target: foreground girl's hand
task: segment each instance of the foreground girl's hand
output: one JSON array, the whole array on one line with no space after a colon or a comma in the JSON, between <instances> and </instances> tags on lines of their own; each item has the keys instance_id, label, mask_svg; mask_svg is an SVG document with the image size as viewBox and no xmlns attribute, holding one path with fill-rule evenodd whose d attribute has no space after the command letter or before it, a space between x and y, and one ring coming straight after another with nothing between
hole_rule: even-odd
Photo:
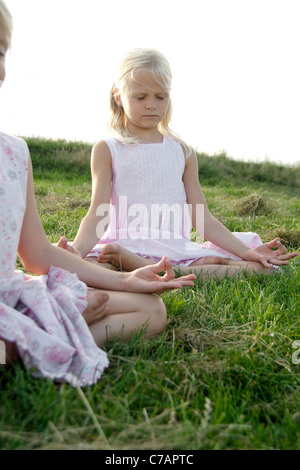
<instances>
[{"instance_id":1,"label":"foreground girl's hand","mask_svg":"<svg viewBox=\"0 0 300 470\"><path fill-rule=\"evenodd\" d=\"M276 238L270 242L266 243L248 251L244 259L248 261L258 261L264 266L268 268L272 268L272 265L289 265L288 260L299 255L297 252L287 253L287 249L282 244L279 238ZM272 250L273 248L277 248L277 250Z\"/></svg>"},{"instance_id":2,"label":"foreground girl's hand","mask_svg":"<svg viewBox=\"0 0 300 470\"><path fill-rule=\"evenodd\" d=\"M192 274L175 279L175 274L172 267L171 261L164 256L159 263L141 268L138 269L129 273L124 273L124 278L125 290L133 292L153 293L160 294L166 291L174 289L179 289L185 286L194 286L193 280L197 277L193 274ZM162 271L166 271L164 275L160 276L159 275Z\"/></svg>"},{"instance_id":3,"label":"foreground girl's hand","mask_svg":"<svg viewBox=\"0 0 300 470\"><path fill-rule=\"evenodd\" d=\"M85 310L84 310L82 314L86 322L89 326L102 320L108 313L108 309L107 302L109 299L108 293L98 292L93 289L87 291L87 306Z\"/></svg>"}]
</instances>

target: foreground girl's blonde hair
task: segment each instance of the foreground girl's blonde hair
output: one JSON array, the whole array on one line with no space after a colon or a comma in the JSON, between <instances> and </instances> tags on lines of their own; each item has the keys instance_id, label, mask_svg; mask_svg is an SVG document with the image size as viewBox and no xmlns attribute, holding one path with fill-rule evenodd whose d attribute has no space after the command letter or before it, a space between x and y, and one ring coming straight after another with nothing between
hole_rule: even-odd
<instances>
[{"instance_id":1,"label":"foreground girl's blonde hair","mask_svg":"<svg viewBox=\"0 0 300 470\"><path fill-rule=\"evenodd\" d=\"M130 133L126 126L124 109L116 103L115 97L117 88L119 94L123 92L130 79L134 79L134 73L136 69L146 69L150 73L153 80L157 83L170 95L171 88L172 76L169 63L163 55L155 49L134 49L128 52L121 62L119 69L118 77L113 86L110 93L110 121L109 126L112 133L121 141L128 144L139 143L139 139ZM166 115L158 127L161 133L178 141L183 147L186 157L190 156L192 152L191 148L176 135L169 127L172 111L171 99L169 105Z\"/></svg>"},{"instance_id":2,"label":"foreground girl's blonde hair","mask_svg":"<svg viewBox=\"0 0 300 470\"><path fill-rule=\"evenodd\" d=\"M11 44L12 30L12 17L4 1L0 0L0 27L5 29L8 35L9 41L9 45Z\"/></svg>"}]
</instances>

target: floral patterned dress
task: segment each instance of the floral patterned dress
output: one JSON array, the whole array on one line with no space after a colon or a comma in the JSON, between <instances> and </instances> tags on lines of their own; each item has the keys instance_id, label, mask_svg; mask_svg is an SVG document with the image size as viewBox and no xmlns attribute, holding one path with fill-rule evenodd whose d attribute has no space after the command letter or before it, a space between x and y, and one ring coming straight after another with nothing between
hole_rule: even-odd
<instances>
[{"instance_id":1,"label":"floral patterned dress","mask_svg":"<svg viewBox=\"0 0 300 470\"><path fill-rule=\"evenodd\" d=\"M26 144L23 140L0 133L0 339L15 343L22 361L35 377L49 378L56 382L66 381L73 386L91 385L99 379L108 364L107 354L97 347L82 314L87 304L86 299L87 287L77 276L59 268L51 267L48 275L38 276L30 276L20 271L15 270L19 240L26 206L26 196L29 152Z\"/></svg>"}]
</instances>

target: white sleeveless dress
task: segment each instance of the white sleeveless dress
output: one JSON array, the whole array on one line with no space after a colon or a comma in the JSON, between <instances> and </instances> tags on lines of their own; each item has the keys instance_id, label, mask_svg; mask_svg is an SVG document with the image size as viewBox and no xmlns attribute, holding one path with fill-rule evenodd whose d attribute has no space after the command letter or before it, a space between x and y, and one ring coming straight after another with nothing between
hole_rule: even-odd
<instances>
[{"instance_id":1,"label":"white sleeveless dress","mask_svg":"<svg viewBox=\"0 0 300 470\"><path fill-rule=\"evenodd\" d=\"M112 182L110 216L109 226L97 244L91 251L88 256L98 256L106 244L116 243L137 254L157 261L165 255L172 261L173 265L188 265L197 259L207 256L219 256L236 260L240 258L209 242L201 244L191 241L191 219L184 184L182 179L185 168L185 157L181 145L173 139L164 136L162 143L135 144L125 145L115 138L105 139L111 154L112 164ZM235 236L251 247L263 244L258 234L250 232L232 232ZM98 215L105 215L105 208L99 208ZM102 225L106 224L102 221L98 228L100 234Z\"/></svg>"},{"instance_id":2,"label":"white sleeveless dress","mask_svg":"<svg viewBox=\"0 0 300 470\"><path fill-rule=\"evenodd\" d=\"M39 276L30 276L20 271L15 270L19 240L26 206L26 198L29 152L26 144L23 140L0 133L0 339L15 343L22 361L35 377L49 378L57 382L65 381L74 386L91 385L99 379L108 364L107 354L97 347L82 314L87 304L86 299L87 287L77 276L53 266L47 275ZM3 355L3 341L0 348Z\"/></svg>"}]
</instances>

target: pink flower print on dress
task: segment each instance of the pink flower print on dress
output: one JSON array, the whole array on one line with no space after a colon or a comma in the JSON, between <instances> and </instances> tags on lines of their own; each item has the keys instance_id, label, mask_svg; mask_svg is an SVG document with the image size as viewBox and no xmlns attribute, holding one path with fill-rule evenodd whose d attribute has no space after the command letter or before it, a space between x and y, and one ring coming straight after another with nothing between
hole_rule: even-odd
<instances>
[{"instance_id":1,"label":"pink flower print on dress","mask_svg":"<svg viewBox=\"0 0 300 470\"><path fill-rule=\"evenodd\" d=\"M17 224L15 220L14 220L10 222L10 228L12 232L15 232L17 229Z\"/></svg>"},{"instance_id":2,"label":"pink flower print on dress","mask_svg":"<svg viewBox=\"0 0 300 470\"><path fill-rule=\"evenodd\" d=\"M4 151L5 154L8 155L12 155L13 153L12 148L9 146L5 146Z\"/></svg>"},{"instance_id":3,"label":"pink flower print on dress","mask_svg":"<svg viewBox=\"0 0 300 470\"><path fill-rule=\"evenodd\" d=\"M8 174L8 176L9 176L11 180L16 180L17 178L17 176L15 172L11 170L10 170Z\"/></svg>"},{"instance_id":4,"label":"pink flower print on dress","mask_svg":"<svg viewBox=\"0 0 300 470\"><path fill-rule=\"evenodd\" d=\"M4 301L4 304L7 299L8 299L9 293L8 291L4 291L1 295L1 296Z\"/></svg>"}]
</instances>

